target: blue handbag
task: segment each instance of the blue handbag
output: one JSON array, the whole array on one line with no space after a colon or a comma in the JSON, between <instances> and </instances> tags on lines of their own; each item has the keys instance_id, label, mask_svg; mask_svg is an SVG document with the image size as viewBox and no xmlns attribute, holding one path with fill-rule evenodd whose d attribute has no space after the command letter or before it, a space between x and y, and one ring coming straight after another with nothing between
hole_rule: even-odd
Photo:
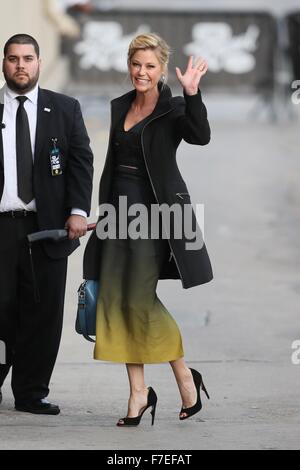
<instances>
[{"instance_id":1,"label":"blue handbag","mask_svg":"<svg viewBox=\"0 0 300 470\"><path fill-rule=\"evenodd\" d=\"M78 290L78 305L75 329L77 333L83 335L85 339L91 342L96 342L90 336L96 336L96 320L97 302L99 291L99 281L91 280L85 280L80 286Z\"/></svg>"}]
</instances>

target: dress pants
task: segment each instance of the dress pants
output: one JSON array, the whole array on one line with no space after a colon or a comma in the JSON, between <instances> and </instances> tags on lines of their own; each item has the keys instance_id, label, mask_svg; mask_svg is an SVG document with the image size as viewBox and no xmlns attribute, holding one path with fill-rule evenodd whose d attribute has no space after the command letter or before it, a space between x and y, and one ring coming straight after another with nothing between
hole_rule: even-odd
<instances>
[{"instance_id":1,"label":"dress pants","mask_svg":"<svg viewBox=\"0 0 300 470\"><path fill-rule=\"evenodd\" d=\"M36 214L31 214L23 218L12 218L0 216L0 340L6 344L6 365L0 365L0 388L12 366L12 388L16 403L20 404L26 402L44 398L48 395L50 378L55 364L61 338L67 266L67 258L56 260L48 258L40 243L33 244L32 248L37 287L39 292L40 302L35 301L34 286L30 260L28 244L26 236L30 233L38 231L37 218Z\"/></svg>"}]
</instances>

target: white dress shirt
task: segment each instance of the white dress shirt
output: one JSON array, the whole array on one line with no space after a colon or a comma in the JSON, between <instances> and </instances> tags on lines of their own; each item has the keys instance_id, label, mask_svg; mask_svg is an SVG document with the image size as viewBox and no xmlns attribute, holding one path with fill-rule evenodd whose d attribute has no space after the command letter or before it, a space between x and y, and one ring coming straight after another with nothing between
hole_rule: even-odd
<instances>
[{"instance_id":1,"label":"white dress shirt","mask_svg":"<svg viewBox=\"0 0 300 470\"><path fill-rule=\"evenodd\" d=\"M25 204L18 196L17 177L16 144L16 116L19 105L17 98L20 95L11 90L5 84L4 91L4 109L2 122L6 125L2 130L3 146L4 172L4 189L0 204L0 212L5 212L14 210L21 210L36 211L36 203L34 198L29 204ZM38 85L36 85L34 89L24 95L29 99L23 104L28 116L33 159L34 157L37 121ZM80 209L72 208L71 215L79 215L86 217L87 213Z\"/></svg>"}]
</instances>

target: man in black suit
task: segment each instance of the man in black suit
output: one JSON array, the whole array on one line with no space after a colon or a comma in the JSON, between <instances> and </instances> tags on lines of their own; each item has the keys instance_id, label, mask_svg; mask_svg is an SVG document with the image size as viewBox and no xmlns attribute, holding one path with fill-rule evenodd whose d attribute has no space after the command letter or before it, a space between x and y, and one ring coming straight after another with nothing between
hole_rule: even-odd
<instances>
[{"instance_id":1,"label":"man in black suit","mask_svg":"<svg viewBox=\"0 0 300 470\"><path fill-rule=\"evenodd\" d=\"M0 390L7 374L12 366L12 385L16 410L40 414L59 414L60 408L46 401L49 391L49 383L56 359L61 336L67 266L67 258L79 245L78 239L86 233L92 189L93 157L78 101L70 97L38 88L40 66L39 47L35 39L25 34L18 34L9 39L4 48L3 73L7 84L0 91L0 320L0 340L6 344L6 364L0 364ZM34 245L32 249L32 267L27 240L27 235L38 230L68 228L69 239L58 243L49 241Z\"/></svg>"}]
</instances>

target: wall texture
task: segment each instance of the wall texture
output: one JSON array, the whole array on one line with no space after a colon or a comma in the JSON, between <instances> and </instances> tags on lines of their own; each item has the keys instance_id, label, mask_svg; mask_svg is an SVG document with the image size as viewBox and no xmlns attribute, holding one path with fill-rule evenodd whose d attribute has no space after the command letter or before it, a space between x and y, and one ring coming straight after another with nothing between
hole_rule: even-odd
<instances>
[{"instance_id":1,"label":"wall texture","mask_svg":"<svg viewBox=\"0 0 300 470\"><path fill-rule=\"evenodd\" d=\"M40 83L44 87L48 87L57 90L61 90L68 79L68 73L65 60L60 57L60 36L45 13L45 0L11 0L7 2L1 2L0 33L0 37L1 57L4 44L9 37L18 33L27 33L35 37L39 43L41 48L42 67ZM3 79L2 74L0 74L0 84Z\"/></svg>"}]
</instances>

